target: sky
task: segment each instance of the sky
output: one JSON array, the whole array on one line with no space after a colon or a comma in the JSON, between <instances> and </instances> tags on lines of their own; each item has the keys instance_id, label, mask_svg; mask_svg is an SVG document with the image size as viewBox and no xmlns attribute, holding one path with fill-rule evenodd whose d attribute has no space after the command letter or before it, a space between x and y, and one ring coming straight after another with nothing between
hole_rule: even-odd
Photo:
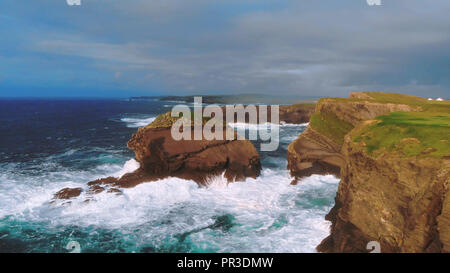
<instances>
[{"instance_id":1,"label":"sky","mask_svg":"<svg viewBox=\"0 0 450 273\"><path fill-rule=\"evenodd\" d=\"M69 6L65 0L0 0L0 97L121 97L147 95L233 94L254 93L291 97L347 96L351 91L377 91L396 92L429 97L450 97L450 0L381 0L381 5L368 5L367 0L135 0L81 0L81 6Z\"/></svg>"}]
</instances>

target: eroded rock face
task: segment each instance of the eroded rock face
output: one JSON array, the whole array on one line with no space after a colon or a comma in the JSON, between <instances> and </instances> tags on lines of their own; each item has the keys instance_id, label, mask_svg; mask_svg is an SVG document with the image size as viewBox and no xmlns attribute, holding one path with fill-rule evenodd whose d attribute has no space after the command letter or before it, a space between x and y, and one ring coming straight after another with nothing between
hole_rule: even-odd
<instances>
[{"instance_id":1,"label":"eroded rock face","mask_svg":"<svg viewBox=\"0 0 450 273\"><path fill-rule=\"evenodd\" d=\"M295 140L289 145L287 158L288 160L288 168L292 176L295 177L293 183L295 184L298 179L313 174L332 174L339 177L341 167L344 162L341 152L342 145L324 135L317 132L310 124L307 129ZM418 109L405 104L382 103L371 101L371 97L361 92L351 93L351 98L361 99L361 101L344 101L333 99L322 99L316 105L315 113L330 114L354 127L363 121L372 119L378 116L387 114L391 112L404 111L417 111Z\"/></svg>"},{"instance_id":2,"label":"eroded rock face","mask_svg":"<svg viewBox=\"0 0 450 273\"><path fill-rule=\"evenodd\" d=\"M82 188L65 188L55 193L54 198L55 199L68 199L76 197L80 195L82 191Z\"/></svg>"},{"instance_id":3,"label":"eroded rock face","mask_svg":"<svg viewBox=\"0 0 450 273\"><path fill-rule=\"evenodd\" d=\"M315 174L332 174L339 177L340 173L340 169L344 162L344 160L340 152L341 147L330 139L318 133L309 126L296 140L289 145L287 158L288 164L288 168L292 176L296 178L292 184L296 184L298 178Z\"/></svg>"},{"instance_id":4,"label":"eroded rock face","mask_svg":"<svg viewBox=\"0 0 450 273\"><path fill-rule=\"evenodd\" d=\"M230 182L243 180L247 177L258 177L261 169L260 159L259 155L252 143L248 140L184 140L176 141L171 136L170 128L145 128L139 130L131 139L127 146L134 151L136 155L136 160L140 163L142 171L148 175L158 177L174 176L186 179L191 179L201 184L205 184L208 178L224 173L224 175Z\"/></svg>"},{"instance_id":5,"label":"eroded rock face","mask_svg":"<svg viewBox=\"0 0 450 273\"><path fill-rule=\"evenodd\" d=\"M211 178L223 174L228 182L242 181L249 177L255 178L259 176L261 169L260 157L256 149L249 140L226 140L226 130L233 130L227 126L223 128L224 140L173 140L171 133L171 124L173 120L166 114L161 116L157 123L139 129L132 137L128 143L128 147L133 150L140 167L133 172L127 173L120 177L106 177L88 183L87 196L103 192L120 194L120 188L126 188L133 187L141 183L154 181L169 177L177 177L194 181L201 185L207 185ZM82 188L66 188L55 194L55 199L66 199L81 195Z\"/></svg>"},{"instance_id":6,"label":"eroded rock face","mask_svg":"<svg viewBox=\"0 0 450 273\"><path fill-rule=\"evenodd\" d=\"M304 132L288 148L288 167L296 178L308 175L329 173L339 175L341 179L333 208L325 218L332 222L330 236L323 240L316 250L322 252L368 252L367 245L370 241L380 242L382 252L450 252L450 156L425 156L437 150L433 148L424 149L418 156L407 156L402 149L391 149L381 148L375 153L370 153L364 141L357 140L361 131L380 121L372 120L378 116L400 111L412 112L422 110L418 104L385 103L371 97L369 93L351 93L351 100L339 99L324 99L319 101L316 108L319 117L324 117L320 131L311 126ZM330 139L330 131L322 125L329 125L330 120L352 125L345 129L339 145L338 138ZM412 147L421 141L416 138L407 137L400 140L398 145ZM417 99L403 97L404 101ZM447 143L446 139L440 141Z\"/></svg>"},{"instance_id":7,"label":"eroded rock face","mask_svg":"<svg viewBox=\"0 0 450 273\"><path fill-rule=\"evenodd\" d=\"M283 122L293 124L300 124L309 122L310 119L315 110L315 105L291 105L287 106L280 106L279 109L279 118L280 122Z\"/></svg>"},{"instance_id":8,"label":"eroded rock face","mask_svg":"<svg viewBox=\"0 0 450 273\"><path fill-rule=\"evenodd\" d=\"M434 158L408 158L395 153L386 153L377 157L372 157L367 154L362 144L352 141L351 132L346 138L342 151L345 162L341 170L341 180L336 198L336 204L326 218L332 222L331 235L320 244L317 249L322 252L367 252L366 248L368 241L377 241L381 243L381 252L450 252L450 230L449 226L450 210L448 186L450 185L450 160Z\"/></svg>"},{"instance_id":9,"label":"eroded rock face","mask_svg":"<svg viewBox=\"0 0 450 273\"><path fill-rule=\"evenodd\" d=\"M298 104L296 105L283 105L279 106L279 115L278 122L282 123L297 124L301 124L309 122L310 119L315 110L315 104ZM271 105L267 106L267 111L268 115L265 117L264 122L260 119L259 114L259 105L255 106L257 117L256 122L263 123L268 122L272 122L271 109ZM245 115L245 123L252 123L249 119L248 115ZM225 114L226 107L221 107ZM237 117L235 114L235 118L234 122L237 122Z\"/></svg>"},{"instance_id":10,"label":"eroded rock face","mask_svg":"<svg viewBox=\"0 0 450 273\"><path fill-rule=\"evenodd\" d=\"M388 103L372 102L370 100L364 101L342 101L342 102L331 99L323 99L316 107L316 112L323 113L330 113L334 114L338 118L355 126L362 121L372 119L376 118L375 117L387 114L391 112L406 112L417 111L418 109L409 105L401 104Z\"/></svg>"}]
</instances>

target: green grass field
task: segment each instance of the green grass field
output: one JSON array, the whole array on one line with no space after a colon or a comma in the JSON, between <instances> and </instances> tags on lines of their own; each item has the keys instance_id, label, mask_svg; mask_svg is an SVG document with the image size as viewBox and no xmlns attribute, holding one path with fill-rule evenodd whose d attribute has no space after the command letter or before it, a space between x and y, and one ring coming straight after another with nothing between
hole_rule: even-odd
<instances>
[{"instance_id":1,"label":"green grass field","mask_svg":"<svg viewBox=\"0 0 450 273\"><path fill-rule=\"evenodd\" d=\"M354 139L355 142L364 142L368 153L375 156L385 151L398 151L403 155L408 157L412 156L425 157L429 156L436 157L450 156L450 114L427 112L395 112L385 116L381 116L377 118L378 122L363 129Z\"/></svg>"},{"instance_id":2,"label":"green grass field","mask_svg":"<svg viewBox=\"0 0 450 273\"><path fill-rule=\"evenodd\" d=\"M311 116L310 122L310 126L315 130L323 135L324 135L331 139L338 144L342 145L346 134L353 129L353 125L339 119L333 114L316 113Z\"/></svg>"},{"instance_id":3,"label":"green grass field","mask_svg":"<svg viewBox=\"0 0 450 273\"><path fill-rule=\"evenodd\" d=\"M450 156L450 101L430 101L425 98L394 93L372 92L363 92L368 95L373 99L347 98L331 98L325 99L339 102L368 101L383 103L404 104L414 107L419 112L395 112L388 115L377 117L378 122L368 126L360 131L354 138L354 142L363 142L368 153L375 156L385 151L397 151L401 154L408 157L412 156L423 157L439 157ZM353 129L352 125L340 120L335 115L316 113L311 119L310 124L312 128L330 138L340 145L343 143L344 136Z\"/></svg>"}]
</instances>

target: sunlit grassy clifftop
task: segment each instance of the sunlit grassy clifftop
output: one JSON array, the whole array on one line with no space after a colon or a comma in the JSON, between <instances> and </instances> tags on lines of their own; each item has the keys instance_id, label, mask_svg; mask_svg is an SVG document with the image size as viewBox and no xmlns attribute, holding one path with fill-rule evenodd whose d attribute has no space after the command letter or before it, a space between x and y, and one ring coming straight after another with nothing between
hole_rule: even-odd
<instances>
[{"instance_id":1,"label":"sunlit grassy clifftop","mask_svg":"<svg viewBox=\"0 0 450 273\"><path fill-rule=\"evenodd\" d=\"M313 129L331 139L338 144L341 145L343 144L344 137L352 128L353 130L353 125L341 120L336 116L332 114L316 113L312 115L310 121L310 125Z\"/></svg>"},{"instance_id":2,"label":"sunlit grassy clifftop","mask_svg":"<svg viewBox=\"0 0 450 273\"><path fill-rule=\"evenodd\" d=\"M428 156L437 157L450 156L450 114L429 112L395 112L388 115L377 117L379 121L363 129L354 139L355 142L364 142L367 152L372 155L376 155L386 151L397 151L406 156L414 156L423 157Z\"/></svg>"},{"instance_id":3,"label":"sunlit grassy clifftop","mask_svg":"<svg viewBox=\"0 0 450 273\"><path fill-rule=\"evenodd\" d=\"M437 101L419 97L393 93L373 92L362 92L363 96L348 98L329 98L321 99L317 104L335 102L372 102L381 103L402 104L410 106L419 112L395 112L388 115L377 117L378 122L364 128L353 140L364 144L368 153L374 155L380 154L384 151L391 151L395 150L406 156L416 156L423 157L428 156L437 157L450 156L450 101ZM335 141L340 146L343 142L344 136L353 129L353 126L331 114L315 113L311 119L310 124L313 129Z\"/></svg>"}]
</instances>

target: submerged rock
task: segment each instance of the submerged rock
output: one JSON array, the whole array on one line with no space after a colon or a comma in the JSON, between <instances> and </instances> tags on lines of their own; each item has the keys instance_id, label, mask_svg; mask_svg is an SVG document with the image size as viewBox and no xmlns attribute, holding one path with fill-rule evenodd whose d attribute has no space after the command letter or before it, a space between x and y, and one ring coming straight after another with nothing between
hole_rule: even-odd
<instances>
[{"instance_id":1,"label":"submerged rock","mask_svg":"<svg viewBox=\"0 0 450 273\"><path fill-rule=\"evenodd\" d=\"M81 194L82 190L82 188L65 188L61 190L54 194L54 199L68 199L72 198L77 197Z\"/></svg>"}]
</instances>

